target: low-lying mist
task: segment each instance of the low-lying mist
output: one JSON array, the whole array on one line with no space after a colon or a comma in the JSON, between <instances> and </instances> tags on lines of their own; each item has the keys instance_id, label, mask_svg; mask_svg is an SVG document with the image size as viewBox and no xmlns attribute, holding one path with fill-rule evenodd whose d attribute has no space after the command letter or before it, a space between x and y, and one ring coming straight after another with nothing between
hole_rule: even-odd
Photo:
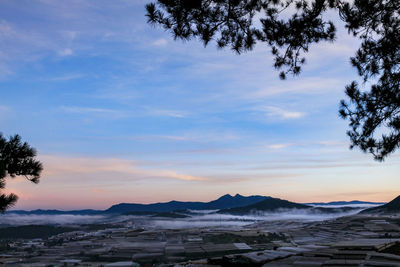
<instances>
[{"instance_id":1,"label":"low-lying mist","mask_svg":"<svg viewBox=\"0 0 400 267\"><path fill-rule=\"evenodd\" d=\"M315 207L332 208L339 208L350 207L354 208L365 209L373 207L380 206L376 204L348 204L346 205L310 205Z\"/></svg>"},{"instance_id":2,"label":"low-lying mist","mask_svg":"<svg viewBox=\"0 0 400 267\"><path fill-rule=\"evenodd\" d=\"M196 215L192 214L192 217L181 219L162 219L156 218L148 222L149 224L156 228L165 229L193 228L210 227L215 227L242 226L264 221L279 222L279 221L296 222L305 222L322 221L355 214L356 214L365 208L360 208L348 212L336 213L325 213L313 210L299 210L295 209L289 210L281 210L274 212L255 212L249 215L234 215L213 213L209 213Z\"/></svg>"},{"instance_id":3,"label":"low-lying mist","mask_svg":"<svg viewBox=\"0 0 400 267\"><path fill-rule=\"evenodd\" d=\"M0 215L0 225L5 226L34 225L58 225L112 223L122 222L127 221L132 222L137 226L145 228L173 229L186 228L219 227L238 227L264 221L283 221L304 222L321 221L355 214L368 207L364 205L353 206L357 208L347 212L331 213L326 213L315 210L299 210L295 209L287 210L279 210L275 212L252 212L251 214L242 216L216 213L217 210L201 211L190 210L187 214L191 215L186 218L164 218L155 216L119 215L71 215L67 214L59 215L32 215L8 214ZM335 206L336 209L344 206Z\"/></svg>"}]
</instances>

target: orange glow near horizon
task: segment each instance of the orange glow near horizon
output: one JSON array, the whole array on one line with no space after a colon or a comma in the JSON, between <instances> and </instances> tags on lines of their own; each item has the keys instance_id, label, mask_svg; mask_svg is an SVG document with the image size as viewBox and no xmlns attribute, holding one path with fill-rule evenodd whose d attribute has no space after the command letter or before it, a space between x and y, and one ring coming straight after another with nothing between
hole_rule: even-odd
<instances>
[{"instance_id":1,"label":"orange glow near horizon","mask_svg":"<svg viewBox=\"0 0 400 267\"><path fill-rule=\"evenodd\" d=\"M387 202L396 197L399 193L387 184L379 187L376 183L372 182L362 188L347 188L334 181L327 179L320 183L316 183L313 177L290 178L292 177L267 175L265 179L256 176L245 179L230 179L184 173L165 169L144 169L140 164L128 160L77 158L62 156L40 156L46 167L46 169L38 185L30 183L21 177L7 180L7 192L13 192L20 197L18 202L14 209L60 209L64 210L73 209L105 209L115 204L122 203L144 203L167 202L172 200L183 201L211 201L225 194L258 195L270 196L301 203L360 200L378 202ZM400 183L393 176L390 180L393 184ZM191 177L202 177L197 180ZM354 178L355 182L361 178ZM303 183L298 183L300 178Z\"/></svg>"}]
</instances>

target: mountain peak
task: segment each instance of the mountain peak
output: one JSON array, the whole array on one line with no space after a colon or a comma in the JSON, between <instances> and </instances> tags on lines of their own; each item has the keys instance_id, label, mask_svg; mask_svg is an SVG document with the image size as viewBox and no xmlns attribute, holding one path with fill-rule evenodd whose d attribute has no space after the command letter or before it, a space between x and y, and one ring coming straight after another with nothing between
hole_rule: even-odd
<instances>
[{"instance_id":1,"label":"mountain peak","mask_svg":"<svg viewBox=\"0 0 400 267\"><path fill-rule=\"evenodd\" d=\"M224 195L217 199L228 199L233 198L233 196L229 194L226 194Z\"/></svg>"}]
</instances>

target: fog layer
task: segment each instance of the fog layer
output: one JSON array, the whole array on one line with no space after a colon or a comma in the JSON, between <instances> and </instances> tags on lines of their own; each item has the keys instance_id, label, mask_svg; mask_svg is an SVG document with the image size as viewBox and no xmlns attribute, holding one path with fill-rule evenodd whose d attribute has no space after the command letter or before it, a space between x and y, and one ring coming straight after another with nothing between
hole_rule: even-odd
<instances>
[{"instance_id":1,"label":"fog layer","mask_svg":"<svg viewBox=\"0 0 400 267\"><path fill-rule=\"evenodd\" d=\"M365 204L364 206L357 205L357 209L343 213L335 213L329 214L307 210L282 210L275 212L254 212L250 215L240 216L225 214L217 214L215 210L205 211L190 211L190 217L186 218L161 218L148 216L144 216L88 215L30 215L8 214L0 215L0 225L7 226L30 225L30 224L43 225L50 224L55 225L88 224L107 223L127 221L133 222L137 226L154 228L167 229L213 227L230 227L241 226L263 221L297 221L302 222L321 221L354 214L366 208ZM368 205L370 208L372 205Z\"/></svg>"}]
</instances>

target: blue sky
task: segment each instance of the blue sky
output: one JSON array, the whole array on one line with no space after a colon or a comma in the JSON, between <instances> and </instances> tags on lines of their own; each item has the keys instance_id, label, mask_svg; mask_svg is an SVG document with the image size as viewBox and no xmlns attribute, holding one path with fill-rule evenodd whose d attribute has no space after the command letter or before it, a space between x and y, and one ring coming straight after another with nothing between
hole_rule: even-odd
<instances>
[{"instance_id":1,"label":"blue sky","mask_svg":"<svg viewBox=\"0 0 400 267\"><path fill-rule=\"evenodd\" d=\"M344 86L358 77L350 65L349 60L359 43L340 29L337 42L320 44L312 47L301 75L281 81L273 67L269 48L259 43L254 51L239 56L228 50L218 50L213 42L206 48L198 41L174 41L168 33L146 23L144 5L149 1L79 1L12 1L0 2L0 130L7 136L17 133L37 149L45 168L40 185L35 185L20 179L8 180L7 189L21 196L16 208L104 208L116 202L144 202L179 200L210 200L226 193L256 194L269 195L300 202L361 199L387 201L397 196L400 183L398 178L400 157L397 152L383 163L374 162L371 156L348 148L347 123L338 117L339 101L344 98Z\"/></svg>"}]
</instances>

